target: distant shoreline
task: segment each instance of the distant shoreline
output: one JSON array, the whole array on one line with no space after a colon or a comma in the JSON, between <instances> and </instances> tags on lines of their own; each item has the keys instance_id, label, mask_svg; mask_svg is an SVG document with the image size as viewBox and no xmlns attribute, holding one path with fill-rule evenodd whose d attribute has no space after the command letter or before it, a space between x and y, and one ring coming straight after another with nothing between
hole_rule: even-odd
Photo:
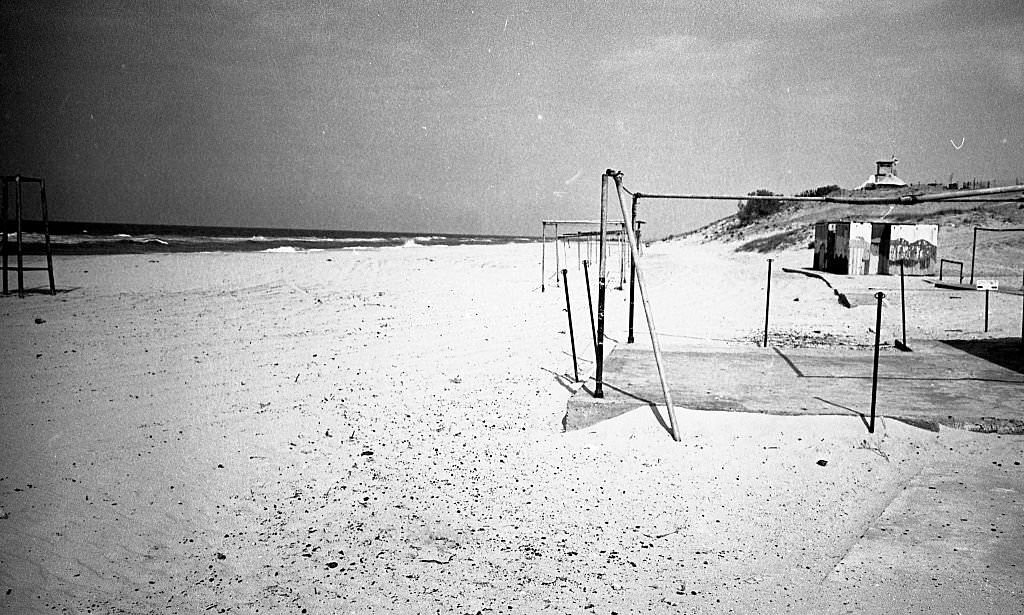
<instances>
[{"instance_id":1,"label":"distant shoreline","mask_svg":"<svg viewBox=\"0 0 1024 615\"><path fill-rule=\"evenodd\" d=\"M536 242L539 238L518 236L415 232L387 232L259 227L234 227L52 221L49 225L51 248L54 254L124 254L181 252L293 250L297 251L442 245L493 245ZM43 227L41 221L23 221L23 247L26 254L44 253ZM8 224L8 242L15 240L14 229ZM9 245L8 254L14 253L15 247Z\"/></svg>"}]
</instances>

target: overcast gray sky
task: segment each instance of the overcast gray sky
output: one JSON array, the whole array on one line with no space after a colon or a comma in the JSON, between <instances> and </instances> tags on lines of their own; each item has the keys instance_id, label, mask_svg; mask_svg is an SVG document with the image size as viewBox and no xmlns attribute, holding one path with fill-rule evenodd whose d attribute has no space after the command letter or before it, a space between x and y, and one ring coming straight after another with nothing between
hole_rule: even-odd
<instances>
[{"instance_id":1,"label":"overcast gray sky","mask_svg":"<svg viewBox=\"0 0 1024 615\"><path fill-rule=\"evenodd\" d=\"M1024 178L1024 4L1018 0L965 2L757 1L432 2L396 1L299 2L278 0L177 2L3 0L0 4L0 163L2 172L45 176L55 218L70 220L470 233L539 234L540 218L594 218L598 212L601 172L610 167L624 171L626 185L634 190L745 193L758 187L790 193L831 183L853 188L874 170L874 160L897 154L899 175L909 181ZM657 236L733 211L734 203L711 206L658 204L645 213Z\"/></svg>"}]
</instances>

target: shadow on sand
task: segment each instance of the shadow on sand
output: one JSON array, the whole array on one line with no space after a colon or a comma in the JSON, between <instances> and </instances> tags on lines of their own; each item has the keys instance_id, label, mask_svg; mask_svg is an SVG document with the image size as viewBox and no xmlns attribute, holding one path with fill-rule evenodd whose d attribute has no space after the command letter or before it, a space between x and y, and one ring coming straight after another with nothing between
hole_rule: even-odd
<instances>
[{"instance_id":1,"label":"shadow on sand","mask_svg":"<svg viewBox=\"0 0 1024 615\"><path fill-rule=\"evenodd\" d=\"M944 344L956 349L1018 373L1024 374L1024 341L1020 338L1015 337L1011 338L1001 338L966 340L939 340Z\"/></svg>"}]
</instances>

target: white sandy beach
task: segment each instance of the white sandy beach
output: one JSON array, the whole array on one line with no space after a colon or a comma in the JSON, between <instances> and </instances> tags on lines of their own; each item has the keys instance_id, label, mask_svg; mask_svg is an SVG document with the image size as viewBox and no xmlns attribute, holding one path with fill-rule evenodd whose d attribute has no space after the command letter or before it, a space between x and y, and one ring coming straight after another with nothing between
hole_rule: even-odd
<instances>
[{"instance_id":1,"label":"white sandy beach","mask_svg":"<svg viewBox=\"0 0 1024 615\"><path fill-rule=\"evenodd\" d=\"M766 416L678 410L684 438L675 444L647 408L585 430L562 433L561 422L573 386L562 288L539 289L539 244L279 253L227 253L57 257L58 296L0 297L0 518L0 612L135 613L469 613L1020 612L1024 438L943 429L936 433L885 420L872 436L857 417ZM652 245L644 260L658 325L665 344L716 344L759 339L763 320L765 255L732 253L727 246L686 241ZM821 280L781 274L773 282L772 333L858 344L873 340L874 306L842 308ZM909 336L981 335L974 305L955 311L915 279L918 301ZM927 536L893 538L891 551L861 539L904 514L927 514ZM902 504L909 491L957 475L965 498L940 502L924 512ZM581 271L569 270L581 371L593 372ZM990 337L1019 334L1020 297L996 295ZM609 290L608 336L625 340L625 292ZM776 254L775 270L810 265L808 250ZM857 281L859 293L898 290L898 278ZM883 340L899 337L891 295L887 302ZM638 303L638 339L646 336Z\"/></svg>"}]
</instances>

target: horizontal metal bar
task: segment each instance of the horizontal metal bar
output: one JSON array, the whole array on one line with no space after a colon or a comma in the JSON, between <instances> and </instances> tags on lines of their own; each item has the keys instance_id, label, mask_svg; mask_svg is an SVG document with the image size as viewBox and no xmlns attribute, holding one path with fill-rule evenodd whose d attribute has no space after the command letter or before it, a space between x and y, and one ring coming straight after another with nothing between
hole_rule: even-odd
<instances>
[{"instance_id":1,"label":"horizontal metal bar","mask_svg":"<svg viewBox=\"0 0 1024 615\"><path fill-rule=\"evenodd\" d=\"M636 198L651 199L712 200L730 200L745 201L754 199L780 201L800 201L854 204L909 204L936 201L954 201L958 199L977 196L1018 192L1024 192L1024 185L1015 185L993 188L933 193L929 194L912 194L897 196L863 197L835 197L825 196L821 197L772 195L710 195L688 194L655 194L635 193Z\"/></svg>"},{"instance_id":2,"label":"horizontal metal bar","mask_svg":"<svg viewBox=\"0 0 1024 615\"><path fill-rule=\"evenodd\" d=\"M18 176L4 176L1 178L3 182L11 182L16 181L27 182L42 183L44 180L41 178L30 177L17 175Z\"/></svg>"},{"instance_id":3,"label":"horizontal metal bar","mask_svg":"<svg viewBox=\"0 0 1024 615\"><path fill-rule=\"evenodd\" d=\"M561 224L582 224L599 225L601 221L597 220L542 220L542 225ZM620 225L624 225L625 221L609 221L609 223Z\"/></svg>"}]
</instances>

